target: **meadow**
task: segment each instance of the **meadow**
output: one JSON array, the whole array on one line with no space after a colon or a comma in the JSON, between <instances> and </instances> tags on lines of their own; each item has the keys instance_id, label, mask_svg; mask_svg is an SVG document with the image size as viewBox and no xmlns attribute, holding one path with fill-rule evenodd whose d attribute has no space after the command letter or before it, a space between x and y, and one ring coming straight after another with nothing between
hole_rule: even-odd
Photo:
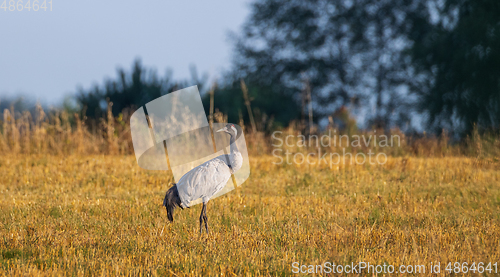
<instances>
[{"instance_id":1,"label":"meadow","mask_svg":"<svg viewBox=\"0 0 500 277\"><path fill-rule=\"evenodd\" d=\"M0 269L3 275L148 275L152 276L185 275L253 276L257 275L284 276L292 274L292 262L311 265L329 262L340 264L363 261L372 264L415 265L441 262L442 276L446 273L444 265L449 262L500 262L499 236L500 232L500 163L492 159L454 158L390 158L385 165L341 166L332 170L327 167L314 168L292 165L274 165L270 156L251 157L251 176L247 182L233 191L208 203L210 234L199 235L198 224L200 205L176 212L174 224L168 222L161 200L173 177L167 172L149 171L138 168L134 156L75 155L67 156L43 155L6 155L1 159L0 194Z\"/></svg>"},{"instance_id":2,"label":"meadow","mask_svg":"<svg viewBox=\"0 0 500 277\"><path fill-rule=\"evenodd\" d=\"M430 275L430 264L440 263L440 276L450 275L445 266L449 263L487 264L500 262L500 163L494 151L486 147L498 144L498 140L487 142L471 139L470 148L449 145L441 139L425 139L411 142L407 137L399 149L391 149L386 164L341 164L332 167L322 164L274 164L277 158L270 155L269 140L262 135L248 135L251 175L245 183L228 194L212 200L208 204L209 234L199 235L198 222L201 205L175 211L173 223L168 222L162 203L165 192L174 181L170 171L150 171L139 168L135 158L128 149L126 119L108 117L101 131L92 134L76 119L76 124L70 124L67 116L59 115L50 119L31 120L28 113L15 119L4 113L0 145L0 276L113 276L118 275L151 276L292 276L294 265L322 265L327 262L343 265L362 262L378 265L393 265L398 270L400 265L425 265L425 275ZM373 276L366 271L355 275ZM497 275L491 271L484 275Z\"/></svg>"}]
</instances>

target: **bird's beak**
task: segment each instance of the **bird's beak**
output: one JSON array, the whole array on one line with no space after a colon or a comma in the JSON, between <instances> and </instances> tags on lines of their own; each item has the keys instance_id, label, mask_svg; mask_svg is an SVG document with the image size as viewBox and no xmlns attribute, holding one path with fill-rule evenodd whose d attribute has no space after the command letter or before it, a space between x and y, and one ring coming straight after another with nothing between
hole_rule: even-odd
<instances>
[{"instance_id":1,"label":"bird's beak","mask_svg":"<svg viewBox=\"0 0 500 277\"><path fill-rule=\"evenodd\" d=\"M221 129L217 131L216 132L228 131L227 130L227 128L225 127Z\"/></svg>"}]
</instances>

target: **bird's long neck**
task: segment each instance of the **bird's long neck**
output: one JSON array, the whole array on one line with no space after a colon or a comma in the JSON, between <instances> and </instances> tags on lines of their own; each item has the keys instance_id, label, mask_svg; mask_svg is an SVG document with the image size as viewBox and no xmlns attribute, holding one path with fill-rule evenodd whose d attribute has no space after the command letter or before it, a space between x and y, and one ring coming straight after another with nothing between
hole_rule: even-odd
<instances>
[{"instance_id":1,"label":"bird's long neck","mask_svg":"<svg viewBox=\"0 0 500 277\"><path fill-rule=\"evenodd\" d=\"M243 161L242 156L238 149L236 145L235 138L231 135L230 141L230 145L229 164L231 167L231 173L233 174L237 171L242 167L242 163Z\"/></svg>"},{"instance_id":2,"label":"bird's long neck","mask_svg":"<svg viewBox=\"0 0 500 277\"><path fill-rule=\"evenodd\" d=\"M232 134L230 137L230 154L237 153L239 153L239 151L236 145L234 136Z\"/></svg>"}]
</instances>

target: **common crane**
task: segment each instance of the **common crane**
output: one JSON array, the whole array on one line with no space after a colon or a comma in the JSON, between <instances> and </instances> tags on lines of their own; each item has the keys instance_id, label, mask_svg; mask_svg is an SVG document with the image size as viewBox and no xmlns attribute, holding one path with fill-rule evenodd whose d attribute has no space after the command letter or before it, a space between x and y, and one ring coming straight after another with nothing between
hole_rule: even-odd
<instances>
[{"instance_id":1,"label":"common crane","mask_svg":"<svg viewBox=\"0 0 500 277\"><path fill-rule=\"evenodd\" d=\"M234 124L229 123L223 128L216 132L224 132L230 135L230 154L226 155L222 155L212 159L194 168L181 177L181 179L168 190L165 196L163 204L166 208L169 221L173 222L173 212L176 207L185 208L192 201L201 198L203 203L202 209L199 220L200 224L200 233L202 233L202 223L204 223L207 234L208 234L207 209L207 204L210 199L223 188L234 173L240 169L243 163L243 158L237 147L235 142L238 132Z\"/></svg>"}]
</instances>

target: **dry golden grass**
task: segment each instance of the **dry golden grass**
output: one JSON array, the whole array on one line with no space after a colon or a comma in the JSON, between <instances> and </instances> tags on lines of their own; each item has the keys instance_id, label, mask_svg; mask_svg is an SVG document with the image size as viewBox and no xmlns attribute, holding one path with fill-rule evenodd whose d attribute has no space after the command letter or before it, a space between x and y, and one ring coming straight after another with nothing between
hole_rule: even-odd
<instances>
[{"instance_id":1,"label":"dry golden grass","mask_svg":"<svg viewBox=\"0 0 500 277\"><path fill-rule=\"evenodd\" d=\"M407 137L396 129L390 132L401 136L401 145L380 150L375 144L358 148L347 148L348 152L382 151L390 156L385 165L327 166L272 164L279 159L270 156L273 141L262 133L245 134L251 157L251 176L244 185L225 195L209 202L208 209L210 235L199 235L198 226L199 206L176 212L174 224L168 223L162 203L164 194L173 180L170 172L147 171L139 168L133 155L127 112L114 119L109 108L106 118L86 125L78 116L56 111L46 114L39 106L34 115L5 109L0 127L0 275L151 275L156 276L175 275L257 275L286 276L292 274L292 262L309 265L330 262L343 265L362 261L373 264L410 265L425 265L428 276L430 263L440 262L443 276L447 262L500 262L500 160L500 141L495 134L480 136L477 130L461 144L449 144L447 136L415 138ZM294 153L317 152L315 146L287 149ZM299 135L299 129L293 124L282 132L287 135ZM220 112L215 115L216 122L228 121ZM321 148L325 152L340 152L338 148ZM374 130L358 133L367 136L374 134Z\"/></svg>"},{"instance_id":2,"label":"dry golden grass","mask_svg":"<svg viewBox=\"0 0 500 277\"><path fill-rule=\"evenodd\" d=\"M166 212L162 206L163 195L173 180L171 173L147 171L139 168L133 156L37 155L5 154L0 161L0 271L2 275L150 275L154 276L177 275L238 275L291 275L293 262L304 264L321 264L327 261L343 264L362 261L378 264L425 264L440 262L443 276L446 262L500 262L500 186L500 163L496 160L457 157L439 158L390 158L385 165L343 166L333 168L290 165L274 165L272 156L251 156L251 176L244 185L225 195L209 202L208 212L211 234L199 236L198 225L199 206L175 212L173 225L167 222Z\"/></svg>"},{"instance_id":3,"label":"dry golden grass","mask_svg":"<svg viewBox=\"0 0 500 277\"><path fill-rule=\"evenodd\" d=\"M129 155L134 153L129 123L131 113L130 109L126 109L115 119L110 111L113 103L109 102L106 117L98 120L90 120L84 116L76 114L69 114L65 111L53 110L47 113L38 105L33 115L28 111L20 112L13 109L3 111L3 115L0 119L0 154L14 154L89 155L112 154ZM446 131L439 137L431 136L415 137L407 136L398 129L388 130L361 130L355 131L347 129L343 130L333 128L312 134L318 136L329 135L338 143L346 143L346 139L340 139L340 136L348 136L351 143L354 136L363 136L368 140L371 136L380 138L380 135L397 136L397 144L381 149L373 138L369 144L358 147L346 147L348 151L354 154L371 150L375 153L383 152L388 155L395 157L405 156L426 157L470 156L475 157L500 157L500 140L497 132L484 132L480 134L476 127L472 134L458 143L451 143ZM259 132L253 133L249 127L245 135L249 153L255 156L271 154L275 141L271 137L271 129L267 128L268 133ZM296 122L290 122L289 126L282 130L282 139L289 134L295 137L289 141L296 146L298 142L297 136L301 134L300 124ZM227 116L217 110L213 115L216 123L227 123ZM293 149L293 152L316 151L313 144L313 148L303 147L299 149ZM329 147L326 151L335 152L343 150L338 147ZM245 131L245 123L241 118L239 123Z\"/></svg>"}]
</instances>

